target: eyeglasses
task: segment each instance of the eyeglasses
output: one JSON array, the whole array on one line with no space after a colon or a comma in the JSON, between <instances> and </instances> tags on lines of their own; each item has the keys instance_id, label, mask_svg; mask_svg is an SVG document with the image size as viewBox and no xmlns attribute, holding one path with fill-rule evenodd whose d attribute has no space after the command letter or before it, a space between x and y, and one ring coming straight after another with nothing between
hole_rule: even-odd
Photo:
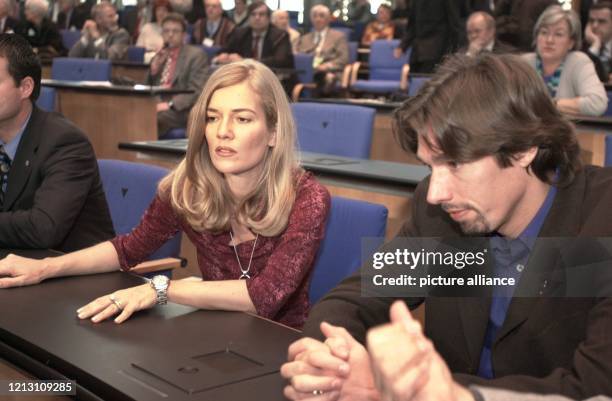
<instances>
[{"instance_id":1,"label":"eyeglasses","mask_svg":"<svg viewBox=\"0 0 612 401\"><path fill-rule=\"evenodd\" d=\"M268 15L269 14L265 11L261 11L263 12L254 12L249 15L252 17L267 17Z\"/></svg>"}]
</instances>

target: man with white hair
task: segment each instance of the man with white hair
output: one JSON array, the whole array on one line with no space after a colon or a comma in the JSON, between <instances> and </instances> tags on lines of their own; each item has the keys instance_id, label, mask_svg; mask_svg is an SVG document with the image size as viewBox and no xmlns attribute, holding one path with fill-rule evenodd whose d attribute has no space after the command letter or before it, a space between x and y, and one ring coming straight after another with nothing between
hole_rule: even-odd
<instances>
[{"instance_id":1,"label":"man with white hair","mask_svg":"<svg viewBox=\"0 0 612 401\"><path fill-rule=\"evenodd\" d=\"M11 16L11 0L0 0L0 33L13 33L14 29L19 22Z\"/></svg>"},{"instance_id":2,"label":"man with white hair","mask_svg":"<svg viewBox=\"0 0 612 401\"><path fill-rule=\"evenodd\" d=\"M289 36L293 52L295 53L297 49L297 45L300 37L300 33L289 25L289 15L288 11L279 9L272 12L271 19L271 23L278 28L287 32Z\"/></svg>"},{"instance_id":3,"label":"man with white hair","mask_svg":"<svg viewBox=\"0 0 612 401\"><path fill-rule=\"evenodd\" d=\"M491 52L499 54L504 53L511 53L514 49L510 46L496 39L496 24L494 18L488 13L482 11L478 11L471 14L468 19L466 25L466 30L468 42L468 46L460 50L459 53L464 53L469 56L476 56L483 52Z\"/></svg>"},{"instance_id":4,"label":"man with white hair","mask_svg":"<svg viewBox=\"0 0 612 401\"><path fill-rule=\"evenodd\" d=\"M15 29L15 32L26 38L35 52L42 58L50 58L65 54L65 50L63 46L61 36L57 27L47 16L49 8L49 4L47 0L26 0L24 10L25 20L19 23Z\"/></svg>"},{"instance_id":5,"label":"man with white hair","mask_svg":"<svg viewBox=\"0 0 612 401\"><path fill-rule=\"evenodd\" d=\"M81 57L120 60L125 58L130 41L130 35L125 29L118 26L118 16L114 6L108 2L104 1L92 7L91 14L92 20L87 20L83 26L81 38L72 48L69 53L69 57Z\"/></svg>"},{"instance_id":6,"label":"man with white hair","mask_svg":"<svg viewBox=\"0 0 612 401\"><path fill-rule=\"evenodd\" d=\"M349 59L349 54L347 38L342 32L331 29L329 25L331 18L331 14L328 7L321 4L317 4L310 9L310 19L314 29L300 38L297 47L297 52L302 53L314 54L313 66L315 70L315 79L320 94L327 95L332 89L334 84L343 70Z\"/></svg>"}]
</instances>

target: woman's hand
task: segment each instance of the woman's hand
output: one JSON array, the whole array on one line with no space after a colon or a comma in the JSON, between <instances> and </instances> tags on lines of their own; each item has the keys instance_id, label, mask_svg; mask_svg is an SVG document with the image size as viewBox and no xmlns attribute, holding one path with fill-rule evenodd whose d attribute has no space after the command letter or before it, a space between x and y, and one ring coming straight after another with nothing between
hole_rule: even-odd
<instances>
[{"instance_id":1,"label":"woman's hand","mask_svg":"<svg viewBox=\"0 0 612 401\"><path fill-rule=\"evenodd\" d=\"M47 264L47 259L40 260L27 258L12 254L10 254L0 261L0 288L6 288L33 285L42 282L46 277L45 272Z\"/></svg>"},{"instance_id":2,"label":"woman's hand","mask_svg":"<svg viewBox=\"0 0 612 401\"><path fill-rule=\"evenodd\" d=\"M118 314L120 314L113 320L117 323L121 323L129 318L134 312L153 307L156 303L156 293L149 283L118 291L98 298L77 310L78 317L81 319L86 319L91 317L92 322L97 323Z\"/></svg>"}]
</instances>

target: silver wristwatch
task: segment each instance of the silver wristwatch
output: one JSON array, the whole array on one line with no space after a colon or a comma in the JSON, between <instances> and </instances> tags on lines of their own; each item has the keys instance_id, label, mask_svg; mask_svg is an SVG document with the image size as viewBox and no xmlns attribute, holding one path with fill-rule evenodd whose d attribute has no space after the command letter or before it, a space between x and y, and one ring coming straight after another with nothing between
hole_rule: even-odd
<instances>
[{"instance_id":1,"label":"silver wristwatch","mask_svg":"<svg viewBox=\"0 0 612 401\"><path fill-rule=\"evenodd\" d=\"M150 283L152 288L156 291L157 301L157 305L166 305L168 300L167 291L170 281L168 277L163 275L156 275L151 279Z\"/></svg>"}]
</instances>

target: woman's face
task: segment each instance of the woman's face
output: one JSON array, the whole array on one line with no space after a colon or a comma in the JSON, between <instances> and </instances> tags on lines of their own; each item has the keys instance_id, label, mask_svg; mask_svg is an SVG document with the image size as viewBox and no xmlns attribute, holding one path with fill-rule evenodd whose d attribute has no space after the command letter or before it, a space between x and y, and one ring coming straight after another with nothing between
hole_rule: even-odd
<instances>
[{"instance_id":1,"label":"woman's face","mask_svg":"<svg viewBox=\"0 0 612 401\"><path fill-rule=\"evenodd\" d=\"M386 23L390 21L391 19L391 11L388 9L384 7L379 7L377 14L377 18L378 22L382 23Z\"/></svg>"},{"instance_id":2,"label":"woman's face","mask_svg":"<svg viewBox=\"0 0 612 401\"><path fill-rule=\"evenodd\" d=\"M164 5L160 6L155 7L155 15L157 23L161 25L161 24L163 20L169 13L169 12L168 8Z\"/></svg>"},{"instance_id":3,"label":"woman's face","mask_svg":"<svg viewBox=\"0 0 612 401\"><path fill-rule=\"evenodd\" d=\"M554 24L541 27L537 35L536 43L537 51L544 63L559 62L564 59L567 54L574 47L574 42L570 36L570 30L568 24L565 20L561 20Z\"/></svg>"},{"instance_id":4,"label":"woman's face","mask_svg":"<svg viewBox=\"0 0 612 401\"><path fill-rule=\"evenodd\" d=\"M247 179L246 183L254 183L260 175L268 149L275 146L276 134L269 130L260 98L245 81L244 82L236 85L216 90L211 97L206 114L206 123L205 134L208 145L210 158L215 168L226 177L231 187L236 178Z\"/></svg>"}]
</instances>

